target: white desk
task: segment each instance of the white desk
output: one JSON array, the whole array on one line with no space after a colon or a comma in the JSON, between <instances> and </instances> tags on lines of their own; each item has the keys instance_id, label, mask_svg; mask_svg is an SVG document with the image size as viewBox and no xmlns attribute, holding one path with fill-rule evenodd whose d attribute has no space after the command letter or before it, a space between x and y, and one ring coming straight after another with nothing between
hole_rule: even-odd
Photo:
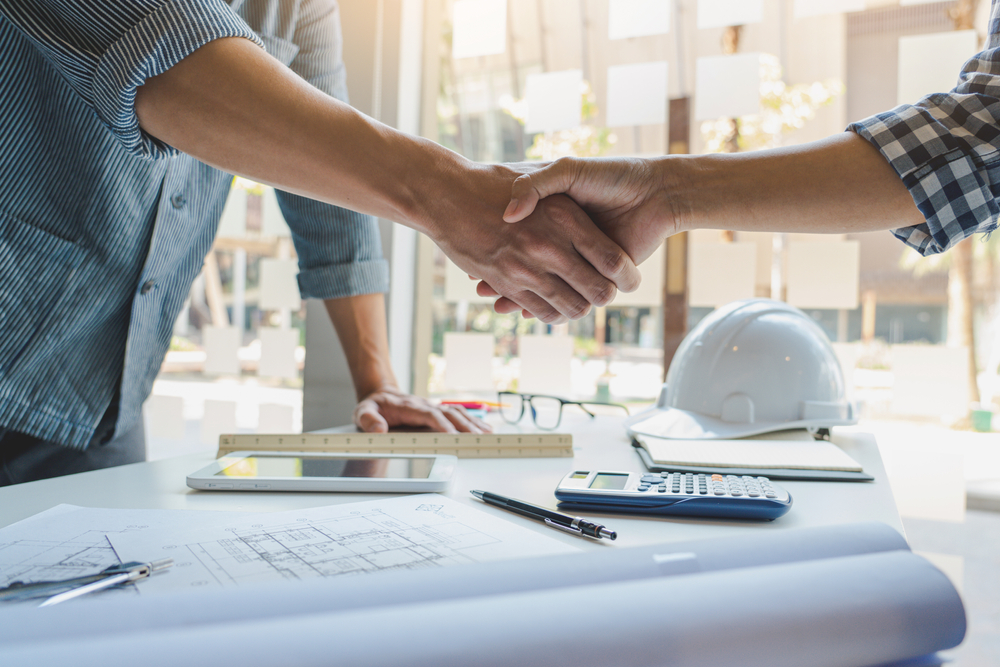
<instances>
[{"instance_id":1,"label":"white desk","mask_svg":"<svg viewBox=\"0 0 1000 667\"><path fill-rule=\"evenodd\" d=\"M278 511L387 497L373 494L351 494L219 492L194 491L185 485L186 475L206 465L213 457L202 453L0 488L0 528L62 503L113 508ZM846 432L835 434L832 440L862 465L865 471L875 477L875 482L777 482L790 491L795 502L789 514L773 522L727 521L704 519L630 517L623 515L603 515L603 523L618 532L617 546L632 546L734 534L739 531L766 530L872 521L883 522L904 533L875 440L871 435ZM555 507L554 488L561 478L572 469L643 470L642 463L630 445L618 418L602 416L592 419L566 414L559 431L574 433L575 458L533 459L462 459L448 495L453 498L578 547L603 548L607 543L567 535L530 520L481 503L468 494L470 489L488 490L544 506ZM516 431L513 427L496 424L497 430ZM521 424L531 426L526 418Z\"/></svg>"}]
</instances>

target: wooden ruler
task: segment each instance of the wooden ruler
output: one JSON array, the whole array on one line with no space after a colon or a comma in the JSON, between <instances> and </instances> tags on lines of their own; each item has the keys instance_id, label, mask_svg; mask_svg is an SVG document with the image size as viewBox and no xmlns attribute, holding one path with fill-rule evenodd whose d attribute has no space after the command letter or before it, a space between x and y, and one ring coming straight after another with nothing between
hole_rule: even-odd
<instances>
[{"instance_id":1,"label":"wooden ruler","mask_svg":"<svg viewBox=\"0 0 1000 667\"><path fill-rule=\"evenodd\" d=\"M378 434L356 433L258 434L225 434L220 436L218 457L237 451L339 452L360 453L427 454L448 454L463 458L518 458L573 457L572 435L551 433L525 434L448 434L428 433L388 433Z\"/></svg>"}]
</instances>

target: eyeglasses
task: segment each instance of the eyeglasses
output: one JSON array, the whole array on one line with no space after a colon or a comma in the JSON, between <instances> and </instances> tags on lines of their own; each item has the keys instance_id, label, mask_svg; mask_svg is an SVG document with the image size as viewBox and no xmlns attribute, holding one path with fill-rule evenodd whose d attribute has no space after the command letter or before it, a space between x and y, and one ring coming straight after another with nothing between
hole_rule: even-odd
<instances>
[{"instance_id":1,"label":"eyeglasses","mask_svg":"<svg viewBox=\"0 0 1000 667\"><path fill-rule=\"evenodd\" d=\"M623 410L627 416L630 412L625 405L590 401L585 402L568 400L553 396L525 394L513 392L498 392L498 398L502 418L511 425L520 421L525 413L526 406L530 411L534 424L539 428L545 430L553 430L558 427L561 422L562 410L564 405L573 405L578 406L591 417L596 417L596 412L604 412L603 408L611 408Z\"/></svg>"}]
</instances>

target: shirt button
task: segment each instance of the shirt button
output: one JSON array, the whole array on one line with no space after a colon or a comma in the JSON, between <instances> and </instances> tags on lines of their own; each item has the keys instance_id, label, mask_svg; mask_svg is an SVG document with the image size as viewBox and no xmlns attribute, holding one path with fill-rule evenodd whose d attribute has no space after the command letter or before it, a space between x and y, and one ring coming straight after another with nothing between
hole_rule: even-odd
<instances>
[{"instance_id":1,"label":"shirt button","mask_svg":"<svg viewBox=\"0 0 1000 667\"><path fill-rule=\"evenodd\" d=\"M141 286L140 293L144 295L151 291L155 285L155 280L148 280Z\"/></svg>"},{"instance_id":2,"label":"shirt button","mask_svg":"<svg viewBox=\"0 0 1000 667\"><path fill-rule=\"evenodd\" d=\"M182 193L178 192L171 196L170 200L172 205L176 209L180 209L184 207L186 203L186 198Z\"/></svg>"}]
</instances>

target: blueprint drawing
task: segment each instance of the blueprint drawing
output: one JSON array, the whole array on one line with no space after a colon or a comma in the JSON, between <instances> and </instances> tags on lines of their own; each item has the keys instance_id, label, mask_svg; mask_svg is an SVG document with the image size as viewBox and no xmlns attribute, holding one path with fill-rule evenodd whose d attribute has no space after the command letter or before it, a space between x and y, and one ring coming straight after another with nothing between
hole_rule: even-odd
<instances>
[{"instance_id":1,"label":"blueprint drawing","mask_svg":"<svg viewBox=\"0 0 1000 667\"><path fill-rule=\"evenodd\" d=\"M108 567L122 562L109 541L108 535L130 533L188 525L195 521L202 525L228 524L247 515L243 513L198 512L182 510L137 510L86 508L69 505L61 505L0 530L0 588L16 581L29 582L59 580L94 574ZM135 595L135 587L130 585L95 594L100 595L130 593Z\"/></svg>"},{"instance_id":2,"label":"blueprint drawing","mask_svg":"<svg viewBox=\"0 0 1000 667\"><path fill-rule=\"evenodd\" d=\"M357 575L389 570L429 568L464 563L573 552L577 549L554 539L444 497L430 494L259 515L239 523L200 531L146 531L111 535L111 542L120 556L129 561L134 554L143 553L148 559L173 558L176 566L169 571L138 584L141 594L191 587L229 588L255 582Z\"/></svg>"}]
</instances>

